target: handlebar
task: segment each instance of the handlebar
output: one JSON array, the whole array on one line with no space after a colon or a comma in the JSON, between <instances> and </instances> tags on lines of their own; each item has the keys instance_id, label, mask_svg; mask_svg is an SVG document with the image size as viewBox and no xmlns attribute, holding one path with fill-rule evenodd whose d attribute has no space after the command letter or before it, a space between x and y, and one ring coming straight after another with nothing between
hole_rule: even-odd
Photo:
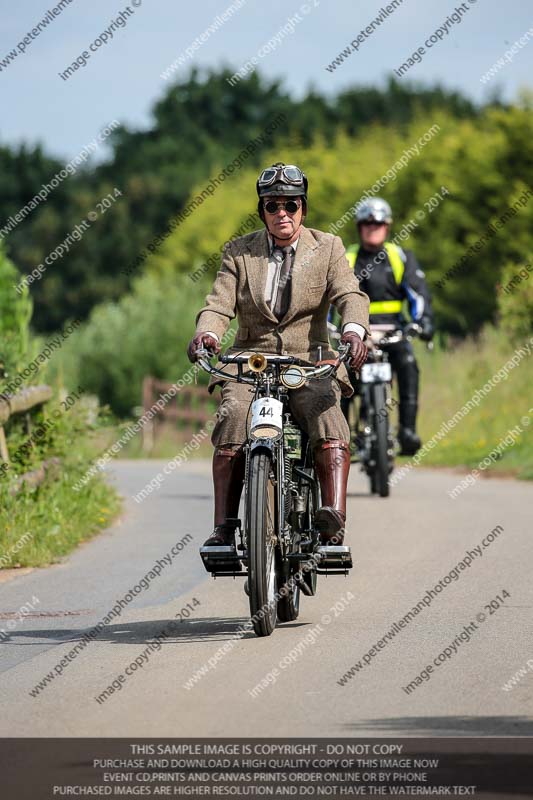
<instances>
[{"instance_id":1,"label":"handlebar","mask_svg":"<svg viewBox=\"0 0 533 800\"><path fill-rule=\"evenodd\" d=\"M288 367L295 364L303 370L306 381L316 378L323 379L332 376L348 356L350 346L342 344L339 347L339 354L332 363L320 364L310 367L303 360L291 356L263 353L268 363L264 372L254 374L263 375L271 364L280 367ZM224 355L218 359L223 363L236 364L238 369L237 377L211 365L210 360L214 355L210 350L203 348L197 351L197 362L203 370L210 374L224 379L253 385L257 383L257 377L243 374L243 366L248 363L248 356L236 355Z\"/></svg>"},{"instance_id":2,"label":"handlebar","mask_svg":"<svg viewBox=\"0 0 533 800\"><path fill-rule=\"evenodd\" d=\"M297 364L304 366L309 366L294 356L272 354L268 356L268 362L271 363L284 364L288 365ZM223 363L236 363L236 364L240 363L244 364L248 362L249 357L241 355L223 355L218 358Z\"/></svg>"},{"instance_id":3,"label":"handlebar","mask_svg":"<svg viewBox=\"0 0 533 800\"><path fill-rule=\"evenodd\" d=\"M383 346L395 344L405 339L411 340L422 332L421 326L415 322L411 322L403 328L392 327L391 331L380 331L379 327L371 326L371 335L367 340L370 347ZM341 334L336 325L328 321L327 325L330 338L339 343ZM373 341L372 334L372 330L383 332L383 336L380 337L378 341Z\"/></svg>"},{"instance_id":4,"label":"handlebar","mask_svg":"<svg viewBox=\"0 0 533 800\"><path fill-rule=\"evenodd\" d=\"M394 344L406 339L409 341L419 335L422 331L421 326L415 322L411 322L404 327L403 329L399 328L392 331L388 334L385 332L384 336L376 343L380 346Z\"/></svg>"}]
</instances>

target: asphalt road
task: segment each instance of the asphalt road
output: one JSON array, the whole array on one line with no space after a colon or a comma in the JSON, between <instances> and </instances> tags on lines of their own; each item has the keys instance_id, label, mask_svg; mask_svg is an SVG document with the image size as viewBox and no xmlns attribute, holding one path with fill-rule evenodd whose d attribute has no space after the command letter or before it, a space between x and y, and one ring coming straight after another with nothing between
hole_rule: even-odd
<instances>
[{"instance_id":1,"label":"asphalt road","mask_svg":"<svg viewBox=\"0 0 533 800\"><path fill-rule=\"evenodd\" d=\"M249 615L242 579L210 579L199 560L198 547L210 532L212 508L209 463L185 464L140 505L131 499L162 466L162 461L115 462L111 472L126 500L123 517L100 537L83 545L62 564L0 582L0 624L9 634L0 644L0 736L370 736L533 735L533 586L532 487L526 483L500 479L481 480L453 501L447 494L459 480L451 471L414 470L394 488L389 500L369 497L365 479L353 469L350 477L348 538L356 563L349 577L319 578L318 596L303 599L299 620L279 626L271 637L261 639L237 632ZM91 629L160 561L160 569L84 649L55 669ZM15 620L19 608L33 599L34 610L22 621ZM507 692L502 686L521 668L524 674ZM342 685L338 682L358 660L363 665ZM470 550L472 562L450 575ZM36 693L35 687L50 672L55 676ZM182 543L173 559L166 558L177 541ZM432 598L425 594L445 579ZM115 680L115 690L102 695ZM428 665L434 669L417 679ZM416 605L418 612L405 616Z\"/></svg>"}]
</instances>

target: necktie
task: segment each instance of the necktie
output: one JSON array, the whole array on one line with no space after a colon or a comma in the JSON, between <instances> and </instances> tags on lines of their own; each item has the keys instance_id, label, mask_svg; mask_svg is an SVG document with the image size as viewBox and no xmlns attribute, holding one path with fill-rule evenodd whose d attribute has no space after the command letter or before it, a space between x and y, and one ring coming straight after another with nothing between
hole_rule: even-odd
<instances>
[{"instance_id":1,"label":"necktie","mask_svg":"<svg viewBox=\"0 0 533 800\"><path fill-rule=\"evenodd\" d=\"M276 317L281 320L289 308L291 292L291 286L290 275L294 252L293 247L290 245L282 248L275 246L274 253L275 257L283 256L283 262L280 271L277 294L272 309Z\"/></svg>"}]
</instances>

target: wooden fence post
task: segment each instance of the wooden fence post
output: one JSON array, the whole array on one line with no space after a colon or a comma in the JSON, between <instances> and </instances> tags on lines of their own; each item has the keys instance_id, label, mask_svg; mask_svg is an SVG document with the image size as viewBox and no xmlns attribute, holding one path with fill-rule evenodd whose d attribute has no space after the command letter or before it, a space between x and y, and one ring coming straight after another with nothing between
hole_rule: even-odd
<instances>
[{"instance_id":1,"label":"wooden fence post","mask_svg":"<svg viewBox=\"0 0 533 800\"><path fill-rule=\"evenodd\" d=\"M180 425L179 431L191 435L204 426L211 416L210 411L210 403L211 399L206 386L188 386L168 399L167 403L143 426L143 451L147 453L153 449L159 428L166 423ZM143 407L145 413L175 385L171 383L161 381L150 376L146 376L143 381Z\"/></svg>"},{"instance_id":2,"label":"wooden fence post","mask_svg":"<svg viewBox=\"0 0 533 800\"><path fill-rule=\"evenodd\" d=\"M154 441L154 424L153 419L149 419L142 427L142 448L144 453L148 453L153 449ZM145 413L152 407L153 401L153 397L154 379L150 376L145 376L143 383L143 413Z\"/></svg>"},{"instance_id":3,"label":"wooden fence post","mask_svg":"<svg viewBox=\"0 0 533 800\"><path fill-rule=\"evenodd\" d=\"M15 395L10 395L4 394L0 395L0 458L4 463L9 464L9 457L4 426L11 416L24 413L26 416L26 422L31 433L31 420L28 412L42 405L52 398L52 391L51 387L44 385L26 387ZM31 479L35 481L33 485L37 485L44 479L45 473L45 469L40 469L35 472L35 477ZM18 480L24 482L26 475L22 475Z\"/></svg>"},{"instance_id":4,"label":"wooden fence post","mask_svg":"<svg viewBox=\"0 0 533 800\"><path fill-rule=\"evenodd\" d=\"M1 424L0 426L0 457L3 462L9 464L9 458L5 433L4 428Z\"/></svg>"}]
</instances>

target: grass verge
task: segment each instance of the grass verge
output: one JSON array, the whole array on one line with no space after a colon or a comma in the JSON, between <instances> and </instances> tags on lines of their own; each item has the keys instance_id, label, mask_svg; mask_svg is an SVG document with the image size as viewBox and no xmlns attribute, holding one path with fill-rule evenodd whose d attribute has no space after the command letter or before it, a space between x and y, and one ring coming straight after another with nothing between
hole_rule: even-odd
<instances>
[{"instance_id":1,"label":"grass verge","mask_svg":"<svg viewBox=\"0 0 533 800\"><path fill-rule=\"evenodd\" d=\"M498 382L462 420L424 457L422 464L428 466L451 466L477 468L484 459L491 459L482 470L484 475L506 474L525 479L533 479L533 396L531 390L533 383L532 356L524 355L518 365L508 371L507 377ZM419 422L419 432L424 442L428 442L444 422L448 420L512 358L518 348L523 348L528 339L513 345L501 331L488 327L477 340L468 340L452 349L435 348L431 353L419 342L415 344L421 375L421 396Z\"/></svg>"},{"instance_id":2,"label":"grass verge","mask_svg":"<svg viewBox=\"0 0 533 800\"><path fill-rule=\"evenodd\" d=\"M83 398L65 411L59 401L50 403L34 419L34 430L42 430L48 422L43 437L30 439L19 418L15 418L8 432L8 443L12 460L8 475L0 480L0 568L40 566L57 561L67 554L79 543L90 538L107 527L120 510L121 502L115 489L99 474L78 492L72 488L99 453L91 434L99 425L93 408L88 408ZM36 487L23 486L15 495L9 491L19 475L32 469L53 455L61 460L55 474ZM32 447L23 446L31 440Z\"/></svg>"}]
</instances>

